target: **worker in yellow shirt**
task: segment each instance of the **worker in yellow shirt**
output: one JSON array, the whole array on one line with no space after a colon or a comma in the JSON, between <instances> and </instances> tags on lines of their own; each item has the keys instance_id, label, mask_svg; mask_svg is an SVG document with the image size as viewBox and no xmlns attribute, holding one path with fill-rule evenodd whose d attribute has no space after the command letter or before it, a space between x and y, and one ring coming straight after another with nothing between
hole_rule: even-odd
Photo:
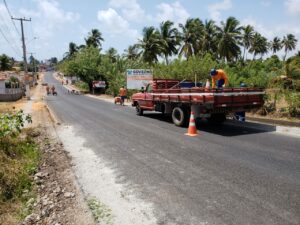
<instances>
[{"instance_id":1,"label":"worker in yellow shirt","mask_svg":"<svg viewBox=\"0 0 300 225\"><path fill-rule=\"evenodd\" d=\"M212 78L212 88L222 88L224 85L224 87L228 85L228 78L225 72L226 71L224 71L220 69L216 70L217 69L212 69L210 72L210 74Z\"/></svg>"}]
</instances>

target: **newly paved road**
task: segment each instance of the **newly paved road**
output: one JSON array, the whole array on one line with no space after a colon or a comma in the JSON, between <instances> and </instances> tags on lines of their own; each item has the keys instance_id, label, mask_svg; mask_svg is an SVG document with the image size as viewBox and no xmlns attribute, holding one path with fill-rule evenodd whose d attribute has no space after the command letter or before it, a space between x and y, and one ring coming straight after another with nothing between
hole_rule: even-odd
<instances>
[{"instance_id":1,"label":"newly paved road","mask_svg":"<svg viewBox=\"0 0 300 225\"><path fill-rule=\"evenodd\" d=\"M129 184L128 188L133 188L139 196L147 201L154 203L156 215L160 224L296 224L300 224L300 139L252 129L240 128L228 124L221 127L210 127L204 123L199 129L199 136L194 138L185 136L186 129L177 127L167 120L161 120L159 115L149 113L142 117L136 116L134 110L130 107L124 107L83 96L63 94L62 89L58 88L58 97L49 96L47 100L50 107L65 124L71 124L79 129L78 135L86 138L88 147L94 150L96 154L108 161L117 172L119 176L119 182ZM49 73L45 79L50 83L57 83Z\"/></svg>"}]
</instances>

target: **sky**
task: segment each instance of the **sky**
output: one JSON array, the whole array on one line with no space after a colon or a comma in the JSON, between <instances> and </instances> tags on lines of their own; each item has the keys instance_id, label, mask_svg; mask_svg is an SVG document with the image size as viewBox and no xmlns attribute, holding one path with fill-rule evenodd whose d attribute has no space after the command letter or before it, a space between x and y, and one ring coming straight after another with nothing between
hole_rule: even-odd
<instances>
[{"instance_id":1,"label":"sky","mask_svg":"<svg viewBox=\"0 0 300 225\"><path fill-rule=\"evenodd\" d=\"M203 21L213 19L219 24L230 16L237 18L242 25L252 25L256 30L270 40L277 36L281 38L289 33L294 34L298 40L297 47L290 55L300 50L300 0L184 0L87 0L0 0L0 54L4 53L21 61L22 55L20 21L12 21L9 16L31 18L30 22L24 22L25 41L28 53L32 53L35 58L43 60L53 57L62 58L64 53L68 51L68 43L73 42L78 45L85 44L84 40L90 30L95 28L100 30L104 39L102 46L104 51L111 47L116 48L121 55L129 45L135 44L142 36L142 31L145 26L151 26L158 27L162 21L171 20L177 25L184 22L189 18L199 18ZM279 55L283 55L282 51Z\"/></svg>"}]
</instances>

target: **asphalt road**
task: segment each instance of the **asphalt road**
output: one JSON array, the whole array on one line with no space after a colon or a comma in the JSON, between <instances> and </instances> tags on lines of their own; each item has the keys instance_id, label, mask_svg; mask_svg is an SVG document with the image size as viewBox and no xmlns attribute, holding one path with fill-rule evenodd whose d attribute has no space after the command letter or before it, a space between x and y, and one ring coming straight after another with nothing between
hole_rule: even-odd
<instances>
[{"instance_id":1,"label":"asphalt road","mask_svg":"<svg viewBox=\"0 0 300 225\"><path fill-rule=\"evenodd\" d=\"M94 150L96 154L108 161L114 169L118 172L119 182L132 184L128 188L133 188L139 196L155 205L155 212L160 224L296 224L300 224L300 139L268 132L247 128L238 127L226 124L221 127L210 127L206 124L200 124L198 137L185 136L186 129L174 126L168 119L162 119L159 114L149 113L142 117L136 116L133 108L120 106L83 96L64 94L58 82L49 74L45 78L48 83L57 83L58 97L52 96L47 97L48 104L64 124L71 124L79 129L78 135L86 139L88 147Z\"/></svg>"}]
</instances>

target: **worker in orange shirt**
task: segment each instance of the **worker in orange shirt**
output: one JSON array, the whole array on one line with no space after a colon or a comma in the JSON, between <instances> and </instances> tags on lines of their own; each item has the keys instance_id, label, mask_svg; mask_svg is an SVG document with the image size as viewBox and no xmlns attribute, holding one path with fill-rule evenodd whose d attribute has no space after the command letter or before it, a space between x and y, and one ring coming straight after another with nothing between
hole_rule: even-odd
<instances>
[{"instance_id":1,"label":"worker in orange shirt","mask_svg":"<svg viewBox=\"0 0 300 225\"><path fill-rule=\"evenodd\" d=\"M224 85L224 87L228 85L228 79L227 75L224 71L220 69L216 70L217 69L212 69L210 72L210 74L212 78L212 88L222 88Z\"/></svg>"},{"instance_id":2,"label":"worker in orange shirt","mask_svg":"<svg viewBox=\"0 0 300 225\"><path fill-rule=\"evenodd\" d=\"M119 91L119 93L121 100L121 105L125 106L124 105L125 99L127 96L127 89L123 86L122 86Z\"/></svg>"}]
</instances>

